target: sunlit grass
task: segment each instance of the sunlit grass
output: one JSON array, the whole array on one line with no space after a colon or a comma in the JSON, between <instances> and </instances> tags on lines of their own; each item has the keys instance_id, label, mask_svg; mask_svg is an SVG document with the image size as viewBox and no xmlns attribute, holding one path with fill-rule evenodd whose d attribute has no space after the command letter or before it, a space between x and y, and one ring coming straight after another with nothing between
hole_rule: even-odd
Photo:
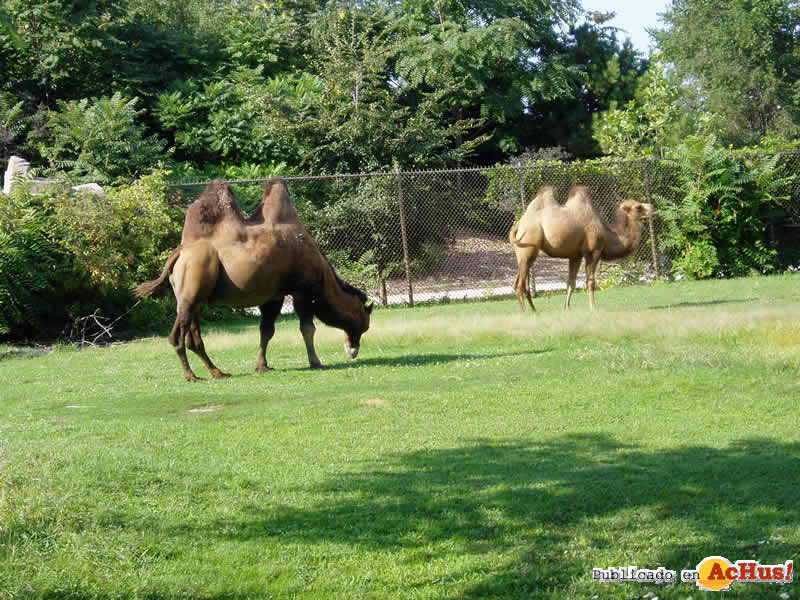
<instances>
[{"instance_id":1,"label":"sunlit grass","mask_svg":"<svg viewBox=\"0 0 800 600\"><path fill-rule=\"evenodd\" d=\"M700 597L693 586L600 585L590 580L591 567L631 565L687 569L709 555L783 562L800 550L799 500L800 452L797 401L800 396L800 278L788 276L615 289L598 293L598 313L588 313L585 294L578 294L566 314L559 296L535 299L539 315L521 314L513 300L376 311L356 362L345 359L341 332L318 326L316 346L329 371L309 370L296 319L282 318L267 356L275 371L256 375L257 319L206 327L206 347L216 363L234 377L191 385L183 380L176 356L163 336L84 352L61 346L47 356L6 358L0 362L0 598L457 598ZM793 585L735 584L728 596L773 597L798 595ZM205 375L200 361L189 355L199 375Z\"/></svg>"}]
</instances>

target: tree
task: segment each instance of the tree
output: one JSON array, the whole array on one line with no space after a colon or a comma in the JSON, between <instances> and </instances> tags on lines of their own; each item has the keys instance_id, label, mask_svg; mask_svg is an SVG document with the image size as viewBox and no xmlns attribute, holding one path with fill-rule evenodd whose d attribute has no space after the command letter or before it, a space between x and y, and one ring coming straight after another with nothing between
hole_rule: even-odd
<instances>
[{"instance_id":1,"label":"tree","mask_svg":"<svg viewBox=\"0 0 800 600\"><path fill-rule=\"evenodd\" d=\"M692 109L687 105L679 83L675 79L675 74L655 55L649 72L641 78L634 98L619 107L613 102L607 110L594 115L593 131L595 139L604 153L626 159L633 159L645 157L664 157L686 133L700 132L712 125L713 118L696 107Z\"/></svg>"},{"instance_id":2,"label":"tree","mask_svg":"<svg viewBox=\"0 0 800 600\"><path fill-rule=\"evenodd\" d=\"M405 42L397 66L397 75L420 90L452 90L442 100L448 108L451 120L468 117L484 119L483 130L491 132L491 138L480 150L479 162L492 162L504 154L516 152L524 147L524 131L529 130L536 105L564 96L573 97L580 70L564 59L563 46L559 30L567 28L577 17L579 5L571 0L548 2L498 0L487 2L461 2L442 0L407 0L401 3L406 16L400 21Z\"/></svg>"},{"instance_id":3,"label":"tree","mask_svg":"<svg viewBox=\"0 0 800 600\"><path fill-rule=\"evenodd\" d=\"M610 14L595 14L592 21L572 28L563 48L564 61L581 70L574 82L571 93L532 107L533 117L530 130L537 147L563 145L574 157L593 157L600 154L601 148L592 133L593 120L603 111L628 103L633 97L649 67L649 61L642 58L627 39L621 46L614 28L603 26Z\"/></svg>"},{"instance_id":4,"label":"tree","mask_svg":"<svg viewBox=\"0 0 800 600\"><path fill-rule=\"evenodd\" d=\"M480 122L476 119L452 117L446 98L466 92L466 82L457 80L449 87L430 89L398 76L393 67L398 63L404 43L398 25L398 16L391 7L376 4L350 8L338 5L324 11L312 28L310 65L320 85L308 86L301 103L296 103L297 94L290 93L262 98L265 106L273 105L263 113L282 120L272 129L295 141L302 153L301 159L306 168L316 173L369 171L451 164L464 158L484 139L475 131ZM284 92L290 91L296 76L283 75Z\"/></svg>"},{"instance_id":5,"label":"tree","mask_svg":"<svg viewBox=\"0 0 800 600\"><path fill-rule=\"evenodd\" d=\"M7 38L12 45L19 49L24 48L24 42L17 29L13 24L10 16L4 9L0 9L0 33L6 38Z\"/></svg>"},{"instance_id":6,"label":"tree","mask_svg":"<svg viewBox=\"0 0 800 600\"><path fill-rule=\"evenodd\" d=\"M43 102L52 107L57 99L70 99L105 93L114 76L105 57L116 41L112 33L112 24L122 15L122 7L114 0L99 0L91 2L73 2L65 0L5 0L4 7L12 25L25 39L25 46L10 49L5 44L3 54L7 61L7 85L13 85L13 92L30 96L34 103Z\"/></svg>"},{"instance_id":7,"label":"tree","mask_svg":"<svg viewBox=\"0 0 800 600\"><path fill-rule=\"evenodd\" d=\"M770 132L782 132L787 135L797 134L800 123L796 94L800 73L800 7L791 0L673 0L663 17L667 27L654 32L664 59L672 63L687 89L706 110L720 117L718 121L723 141L737 145L751 144Z\"/></svg>"}]
</instances>

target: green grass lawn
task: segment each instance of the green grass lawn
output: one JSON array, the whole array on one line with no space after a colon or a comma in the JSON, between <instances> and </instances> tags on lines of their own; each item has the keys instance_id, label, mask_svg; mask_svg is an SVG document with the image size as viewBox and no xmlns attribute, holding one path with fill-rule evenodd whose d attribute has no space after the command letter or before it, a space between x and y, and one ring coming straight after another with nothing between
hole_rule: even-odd
<instances>
[{"instance_id":1,"label":"green grass lawn","mask_svg":"<svg viewBox=\"0 0 800 600\"><path fill-rule=\"evenodd\" d=\"M62 348L44 356L16 356L0 360L0 598L428 598L704 598L694 584L601 584L591 580L592 567L628 566L692 569L707 555L775 563L800 558L800 274L774 277L619 288L598 293L598 313L589 314L586 294L575 295L572 312L562 311L563 296L538 298L539 315L520 314L515 300L375 311L357 362L345 359L342 333L319 325L316 349L329 370L309 371L296 320L283 318L267 355L275 372L253 374L259 331L255 318L206 330L205 342L212 359L233 378L192 384L183 380L177 358L164 336L84 352ZM735 583L727 597L799 598L800 583L784 584ZM189 356L199 376L208 374L193 354Z\"/></svg>"}]
</instances>

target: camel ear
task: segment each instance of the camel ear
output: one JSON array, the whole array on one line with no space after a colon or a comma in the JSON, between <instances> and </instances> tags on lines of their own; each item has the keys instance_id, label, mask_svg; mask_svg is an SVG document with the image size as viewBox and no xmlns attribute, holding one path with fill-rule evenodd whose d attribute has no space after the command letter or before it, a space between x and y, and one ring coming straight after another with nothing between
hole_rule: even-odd
<instances>
[{"instance_id":1,"label":"camel ear","mask_svg":"<svg viewBox=\"0 0 800 600\"><path fill-rule=\"evenodd\" d=\"M365 309L368 315L372 315L371 314L374 308L374 302L369 302L371 303L365 304Z\"/></svg>"}]
</instances>

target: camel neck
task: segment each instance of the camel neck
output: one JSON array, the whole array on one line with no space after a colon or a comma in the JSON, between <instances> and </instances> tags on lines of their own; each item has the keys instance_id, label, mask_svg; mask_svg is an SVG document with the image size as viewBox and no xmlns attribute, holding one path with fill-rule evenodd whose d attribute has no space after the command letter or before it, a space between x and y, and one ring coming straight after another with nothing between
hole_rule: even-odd
<instances>
[{"instance_id":1,"label":"camel neck","mask_svg":"<svg viewBox=\"0 0 800 600\"><path fill-rule=\"evenodd\" d=\"M318 318L328 325L345 329L358 321L357 308L361 302L359 298L345 289L329 263L323 270L323 280L322 284L323 290L322 298L318 299L317 306L315 313Z\"/></svg>"},{"instance_id":2,"label":"camel neck","mask_svg":"<svg viewBox=\"0 0 800 600\"><path fill-rule=\"evenodd\" d=\"M639 245L641 237L641 225L639 221L632 219L621 209L617 209L614 219L609 228L609 234L606 245L602 258L606 260L614 260L623 258L631 254Z\"/></svg>"}]
</instances>

